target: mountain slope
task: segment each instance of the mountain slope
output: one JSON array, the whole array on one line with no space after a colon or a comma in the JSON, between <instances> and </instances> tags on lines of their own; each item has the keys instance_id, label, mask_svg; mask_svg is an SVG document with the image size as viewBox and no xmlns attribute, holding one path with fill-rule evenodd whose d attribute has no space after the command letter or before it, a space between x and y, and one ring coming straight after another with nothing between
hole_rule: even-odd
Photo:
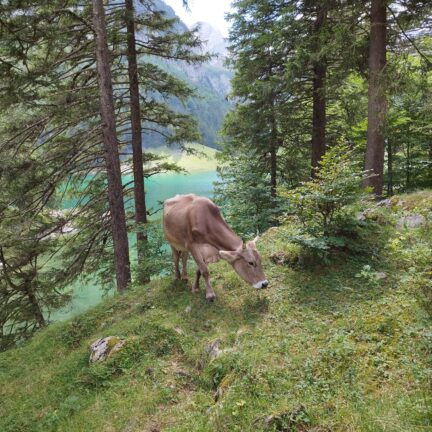
<instances>
[{"instance_id":1,"label":"mountain slope","mask_svg":"<svg viewBox=\"0 0 432 432\"><path fill-rule=\"evenodd\" d=\"M230 90L231 71L224 67L224 57L226 53L225 41L220 33L209 24L205 23L198 23L200 27L200 37L205 42L203 51L218 55L207 63L200 65L188 65L180 61L168 61L156 59L151 60L168 72L183 80L196 91L196 97L190 99L185 107L176 100L170 101L171 106L177 110L187 112L193 115L197 120L203 139L202 144L217 149L218 133L225 115L232 105L227 101L227 96ZM154 133L146 133L143 137L145 147L158 147L164 144L164 138ZM176 14L172 8L161 0L155 0L153 9L163 11L168 18L175 18ZM188 30L187 26L181 21L175 25L175 31L182 32ZM136 1L137 12L141 13L145 10L144 6Z\"/></svg>"},{"instance_id":2,"label":"mountain slope","mask_svg":"<svg viewBox=\"0 0 432 432\"><path fill-rule=\"evenodd\" d=\"M371 256L334 256L328 265L310 262L302 267L289 265L297 251L283 239L284 228L271 229L257 244L263 254L266 273L272 285L266 291L256 291L244 285L224 262L213 265L211 272L218 299L213 305L206 304L203 293L192 296L189 287L168 278L151 282L149 286L136 288L124 296L110 299L91 311L67 323L53 325L19 348L0 354L0 430L5 431L228 431L387 431L418 432L432 428L430 350L430 308L431 218L432 196L431 192L393 198L391 211L377 207L373 216L387 222L371 243L374 251ZM97 337L115 335L127 338L124 348L107 362L88 366L88 347ZM422 213L430 219L428 225L418 229L396 230L393 222L410 213ZM375 278L375 272L385 273L385 277Z\"/></svg>"}]
</instances>

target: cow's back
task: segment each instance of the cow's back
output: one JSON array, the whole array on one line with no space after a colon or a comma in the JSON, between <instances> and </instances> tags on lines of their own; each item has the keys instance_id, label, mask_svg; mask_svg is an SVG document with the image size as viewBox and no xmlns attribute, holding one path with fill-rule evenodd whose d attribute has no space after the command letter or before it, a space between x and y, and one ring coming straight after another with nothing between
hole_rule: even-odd
<instances>
[{"instance_id":1,"label":"cow's back","mask_svg":"<svg viewBox=\"0 0 432 432\"><path fill-rule=\"evenodd\" d=\"M179 250L187 250L190 243L194 241L194 236L199 232L206 232L208 229L207 225L212 224L216 221L224 223L220 215L219 210L215 204L207 198L197 196L192 193L187 195L178 195L164 202L163 222L165 235L170 243Z\"/></svg>"}]
</instances>

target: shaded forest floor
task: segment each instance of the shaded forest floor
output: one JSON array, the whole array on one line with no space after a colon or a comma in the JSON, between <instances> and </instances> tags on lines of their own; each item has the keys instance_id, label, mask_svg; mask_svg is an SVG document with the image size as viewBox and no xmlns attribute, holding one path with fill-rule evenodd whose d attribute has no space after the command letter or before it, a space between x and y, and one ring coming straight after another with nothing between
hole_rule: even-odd
<instances>
[{"instance_id":1,"label":"shaded forest floor","mask_svg":"<svg viewBox=\"0 0 432 432\"><path fill-rule=\"evenodd\" d=\"M203 292L195 297L186 283L173 283L171 279L158 280L145 287L136 287L126 295L107 300L97 307L70 321L50 326L21 347L0 354L0 431L251 431L432 431L431 363L432 193L423 192L393 199L391 209L377 207L367 216L380 222L380 229L365 240L364 250L355 254L337 253L326 262L298 257L298 249L284 241L284 228L270 229L257 244L263 255L266 274L271 283L266 291L257 291L245 285L224 261L213 266L210 272L218 299L210 306L205 301ZM110 335L125 337L127 341L123 349L106 362L89 366L89 345L98 338ZM396 222L406 214L421 214L429 221L421 228L395 229ZM209 352L210 344L218 347Z\"/></svg>"}]
</instances>

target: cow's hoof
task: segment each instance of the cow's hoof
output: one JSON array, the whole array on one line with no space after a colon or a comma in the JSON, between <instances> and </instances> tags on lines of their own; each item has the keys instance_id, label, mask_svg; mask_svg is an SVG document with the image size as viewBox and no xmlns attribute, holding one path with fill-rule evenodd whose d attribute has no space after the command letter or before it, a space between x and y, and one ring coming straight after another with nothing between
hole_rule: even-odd
<instances>
[{"instance_id":1,"label":"cow's hoof","mask_svg":"<svg viewBox=\"0 0 432 432\"><path fill-rule=\"evenodd\" d=\"M213 303L216 297L214 294L212 295L206 296L206 299L207 303Z\"/></svg>"}]
</instances>

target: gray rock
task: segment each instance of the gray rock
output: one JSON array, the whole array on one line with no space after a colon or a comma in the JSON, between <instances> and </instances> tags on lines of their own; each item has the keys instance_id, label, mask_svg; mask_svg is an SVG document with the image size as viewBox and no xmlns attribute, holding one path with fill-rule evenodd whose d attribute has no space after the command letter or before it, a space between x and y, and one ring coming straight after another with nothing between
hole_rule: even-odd
<instances>
[{"instance_id":1,"label":"gray rock","mask_svg":"<svg viewBox=\"0 0 432 432\"><path fill-rule=\"evenodd\" d=\"M103 361L112 356L116 352L120 351L126 341L116 336L109 336L97 340L91 344L90 349L90 355L89 362L92 363Z\"/></svg>"},{"instance_id":2,"label":"gray rock","mask_svg":"<svg viewBox=\"0 0 432 432\"><path fill-rule=\"evenodd\" d=\"M388 275L384 272L376 272L375 275L375 279L378 280L385 279L387 276Z\"/></svg>"},{"instance_id":3,"label":"gray rock","mask_svg":"<svg viewBox=\"0 0 432 432\"><path fill-rule=\"evenodd\" d=\"M357 221L358 221L362 222L366 220L366 216L365 212L360 212L362 213L358 213L356 216Z\"/></svg>"},{"instance_id":4,"label":"gray rock","mask_svg":"<svg viewBox=\"0 0 432 432\"><path fill-rule=\"evenodd\" d=\"M398 229L409 228L417 228L426 224L426 218L422 215L418 214L414 214L412 215L404 216L399 219L396 225L397 230Z\"/></svg>"},{"instance_id":5,"label":"gray rock","mask_svg":"<svg viewBox=\"0 0 432 432\"><path fill-rule=\"evenodd\" d=\"M378 206L385 207L389 209L391 208L392 204L392 202L390 198L386 199L385 199L378 202L377 203L376 205Z\"/></svg>"},{"instance_id":6,"label":"gray rock","mask_svg":"<svg viewBox=\"0 0 432 432\"><path fill-rule=\"evenodd\" d=\"M210 358L213 359L219 356L221 353L222 352L219 347L220 347L221 341L220 339L216 339L215 341L209 344L206 348L206 350Z\"/></svg>"},{"instance_id":7,"label":"gray rock","mask_svg":"<svg viewBox=\"0 0 432 432\"><path fill-rule=\"evenodd\" d=\"M211 360L212 360L224 354L230 354L238 351L237 350L236 348L230 348L220 349L220 346L222 341L218 338L213 342L208 345L207 344L206 350Z\"/></svg>"}]
</instances>

